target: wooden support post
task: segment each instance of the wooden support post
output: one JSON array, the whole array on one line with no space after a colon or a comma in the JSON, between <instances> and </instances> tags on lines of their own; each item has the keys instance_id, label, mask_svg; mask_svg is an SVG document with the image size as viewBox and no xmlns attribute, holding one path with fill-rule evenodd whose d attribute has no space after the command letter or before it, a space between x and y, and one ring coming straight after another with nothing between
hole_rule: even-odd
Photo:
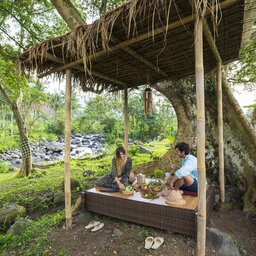
<instances>
[{"instance_id":1,"label":"wooden support post","mask_svg":"<svg viewBox=\"0 0 256 256\"><path fill-rule=\"evenodd\" d=\"M222 66L221 62L218 62L217 67L217 95L218 123L218 142L219 162L219 178L220 194L221 202L225 204L225 184L224 165L224 151L223 132L223 112L222 93L222 72L221 68Z\"/></svg>"},{"instance_id":2,"label":"wooden support post","mask_svg":"<svg viewBox=\"0 0 256 256\"><path fill-rule=\"evenodd\" d=\"M126 154L128 154L128 134L129 126L128 128L129 123L128 116L128 89L129 88L125 87L124 92L124 147L126 151Z\"/></svg>"},{"instance_id":3,"label":"wooden support post","mask_svg":"<svg viewBox=\"0 0 256 256\"><path fill-rule=\"evenodd\" d=\"M198 14L198 19L195 23L195 62L196 84L197 110L197 157L198 179L198 204L197 227L197 256L205 256L206 231L206 178L205 155L205 110L204 87L204 77L203 54L203 17L201 17L201 14Z\"/></svg>"},{"instance_id":4,"label":"wooden support post","mask_svg":"<svg viewBox=\"0 0 256 256\"><path fill-rule=\"evenodd\" d=\"M66 85L65 106L65 157L64 162L65 182L65 207L66 213L65 211L66 221L66 228L70 228L72 224L71 203L71 196L70 175L70 150L71 130L71 70L69 69L67 70L66 71Z\"/></svg>"}]
</instances>

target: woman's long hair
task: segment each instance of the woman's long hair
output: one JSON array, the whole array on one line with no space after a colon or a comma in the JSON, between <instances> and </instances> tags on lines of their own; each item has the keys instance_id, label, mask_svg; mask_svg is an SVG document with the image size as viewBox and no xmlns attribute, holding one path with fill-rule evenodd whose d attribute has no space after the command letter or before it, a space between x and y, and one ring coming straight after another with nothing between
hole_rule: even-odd
<instances>
[{"instance_id":1,"label":"woman's long hair","mask_svg":"<svg viewBox=\"0 0 256 256\"><path fill-rule=\"evenodd\" d=\"M126 158L124 162L122 160L120 156L120 153L126 154L126 152L123 146L119 146L116 150L116 166L117 174L120 175L121 175L123 168L126 162Z\"/></svg>"},{"instance_id":2,"label":"woman's long hair","mask_svg":"<svg viewBox=\"0 0 256 256\"><path fill-rule=\"evenodd\" d=\"M119 146L116 150L116 157L117 159L120 158L120 153L126 154L126 152L123 146Z\"/></svg>"}]
</instances>

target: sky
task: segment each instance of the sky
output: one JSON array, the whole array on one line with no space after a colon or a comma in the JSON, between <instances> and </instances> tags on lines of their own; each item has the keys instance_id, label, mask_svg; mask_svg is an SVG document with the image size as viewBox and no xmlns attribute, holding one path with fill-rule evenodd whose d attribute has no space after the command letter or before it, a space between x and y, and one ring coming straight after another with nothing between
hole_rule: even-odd
<instances>
[{"instance_id":1,"label":"sky","mask_svg":"<svg viewBox=\"0 0 256 256\"><path fill-rule=\"evenodd\" d=\"M256 90L254 91L249 92L244 90L243 86L236 86L232 89L235 97L239 103L245 113L248 109L249 108L244 108L244 106L253 105L251 104L256 103ZM65 89L65 80L60 81L60 82L56 80L55 81L51 78L45 78L42 80L46 85L46 90L49 92L54 93L62 91L66 90ZM86 99L92 98L94 94L92 93L84 93L80 88L78 93L79 97L79 101L82 106L84 105Z\"/></svg>"},{"instance_id":2,"label":"sky","mask_svg":"<svg viewBox=\"0 0 256 256\"><path fill-rule=\"evenodd\" d=\"M254 103L256 103L256 90L249 92L245 91L242 86L236 86L234 89L234 94L241 107L250 105ZM245 110L245 108L242 109Z\"/></svg>"}]
</instances>

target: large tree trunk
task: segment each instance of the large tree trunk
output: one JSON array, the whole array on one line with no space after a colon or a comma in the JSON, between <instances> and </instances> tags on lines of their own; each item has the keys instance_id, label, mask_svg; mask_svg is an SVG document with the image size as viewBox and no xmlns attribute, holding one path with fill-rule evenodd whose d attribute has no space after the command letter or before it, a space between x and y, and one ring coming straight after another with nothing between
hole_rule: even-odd
<instances>
[{"instance_id":1,"label":"large tree trunk","mask_svg":"<svg viewBox=\"0 0 256 256\"><path fill-rule=\"evenodd\" d=\"M255 131L246 118L235 98L224 75L223 76L223 106L224 128L224 148L226 185L229 184L236 187L244 194L243 198L244 204L244 211L249 214L255 215L256 213L256 157L256 135ZM192 153L196 151L196 106L195 87L191 79L174 82L170 82L160 83L154 86L154 87L169 99L175 110L178 121L178 130L176 138L176 142L185 141L189 143L192 147ZM207 81L205 90L206 108L206 156L207 176L213 180L218 181L218 155L217 132L217 100L216 93L214 89L215 83L215 79L211 76ZM173 147L160 159L158 165L164 170L170 170L171 163L177 161Z\"/></svg>"},{"instance_id":2,"label":"large tree trunk","mask_svg":"<svg viewBox=\"0 0 256 256\"><path fill-rule=\"evenodd\" d=\"M63 19L66 23L70 29L74 29L77 26L86 24L85 22L78 11L77 10L73 5L70 0L51 0L52 3Z\"/></svg>"},{"instance_id":3,"label":"large tree trunk","mask_svg":"<svg viewBox=\"0 0 256 256\"><path fill-rule=\"evenodd\" d=\"M21 145L22 162L22 166L19 173L20 176L27 176L30 174L32 167L32 160L29 142L28 138L28 134L26 126L22 116L16 103L11 100L3 86L0 83L0 90L6 101L12 110L19 130L20 141Z\"/></svg>"}]
</instances>

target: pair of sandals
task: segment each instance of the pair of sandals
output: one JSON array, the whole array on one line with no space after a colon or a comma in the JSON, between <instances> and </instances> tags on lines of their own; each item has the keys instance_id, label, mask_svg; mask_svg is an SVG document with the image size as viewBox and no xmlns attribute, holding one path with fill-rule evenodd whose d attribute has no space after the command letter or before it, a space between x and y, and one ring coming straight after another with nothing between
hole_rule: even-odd
<instances>
[{"instance_id":1,"label":"pair of sandals","mask_svg":"<svg viewBox=\"0 0 256 256\"><path fill-rule=\"evenodd\" d=\"M97 221L91 221L86 227L85 225L85 229L91 229L92 232L98 231L100 229L104 227L104 223Z\"/></svg>"},{"instance_id":2,"label":"pair of sandals","mask_svg":"<svg viewBox=\"0 0 256 256\"><path fill-rule=\"evenodd\" d=\"M157 249L163 244L164 240L164 238L160 237L155 237L155 238L151 236L150 236L146 238L145 241L145 249Z\"/></svg>"}]
</instances>

